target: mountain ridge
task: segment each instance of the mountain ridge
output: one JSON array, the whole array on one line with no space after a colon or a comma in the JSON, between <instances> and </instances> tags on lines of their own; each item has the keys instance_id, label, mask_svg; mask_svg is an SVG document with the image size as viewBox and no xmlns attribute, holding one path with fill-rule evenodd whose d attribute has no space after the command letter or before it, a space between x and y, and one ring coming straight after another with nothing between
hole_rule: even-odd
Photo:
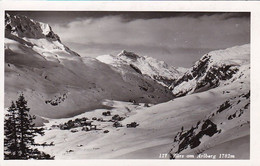
<instances>
[{"instance_id":1,"label":"mountain ridge","mask_svg":"<svg viewBox=\"0 0 260 166\"><path fill-rule=\"evenodd\" d=\"M157 83L152 79L141 75L137 73L130 67L126 66L118 70L93 58L81 57L76 53L69 49L59 41L59 37L54 38L44 34L54 34L57 36L53 31L47 32L52 29L46 24L41 24L26 17L14 16L10 16L6 15L5 54L5 105L8 106L12 100L16 99L20 92L23 92L25 97L30 101L28 103L31 108L33 114L45 117L65 117L74 115L97 108L103 108L102 100L109 99L150 103L154 104L170 100L174 97L170 90ZM32 28L23 31L24 28L28 26ZM40 28L47 27L45 32Z\"/></svg>"},{"instance_id":2,"label":"mountain ridge","mask_svg":"<svg viewBox=\"0 0 260 166\"><path fill-rule=\"evenodd\" d=\"M169 87L174 80L181 74L183 70L178 71L177 69L173 67L169 67L164 61L160 61L154 58L146 56L142 56L135 54L137 53L126 51L127 50L123 50L117 55L102 55L97 57L98 60L104 63L111 65L115 67L119 67L122 65L128 65L130 66L136 71L140 74L146 75L153 79L154 79L159 83L167 87Z\"/></svg>"},{"instance_id":3,"label":"mountain ridge","mask_svg":"<svg viewBox=\"0 0 260 166\"><path fill-rule=\"evenodd\" d=\"M228 80L232 80L234 81L239 78L235 78L236 75L246 75L242 73L246 68L250 69L250 59L249 61L250 55L250 44L244 44L246 45L232 47L227 49L213 51L206 54L199 60L195 63L193 67L187 70L184 74L174 81L170 88L171 88L176 96L182 96L196 92L201 91L207 90L221 85L226 85L230 83Z\"/></svg>"}]
</instances>

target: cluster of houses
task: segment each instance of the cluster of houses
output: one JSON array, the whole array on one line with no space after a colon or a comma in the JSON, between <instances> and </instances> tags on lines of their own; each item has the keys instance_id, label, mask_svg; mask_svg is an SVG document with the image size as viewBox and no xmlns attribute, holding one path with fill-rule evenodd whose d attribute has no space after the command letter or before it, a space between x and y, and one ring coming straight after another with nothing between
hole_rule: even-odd
<instances>
[{"instance_id":1,"label":"cluster of houses","mask_svg":"<svg viewBox=\"0 0 260 166\"><path fill-rule=\"evenodd\" d=\"M70 120L62 124L57 125L53 125L52 128L54 128L56 127L62 130L70 130L71 128L71 132L78 132L78 127L82 127L81 131L86 131L97 130L97 125L93 125L92 123L94 120L102 122L113 122L113 127L119 128L117 127L123 127L123 125L119 122L125 119L125 117L122 117L117 114L115 116L114 114L110 120L104 120L104 119L100 117L100 118L93 117L92 120L90 120L86 117L81 118L77 118L74 120ZM134 128L140 125L135 122L133 122L131 123L126 125L128 129L129 128ZM103 116L111 116L111 112L109 111L107 111L102 113ZM108 133L109 131L107 130L103 133Z\"/></svg>"},{"instance_id":2,"label":"cluster of houses","mask_svg":"<svg viewBox=\"0 0 260 166\"><path fill-rule=\"evenodd\" d=\"M113 127L117 127L115 128L119 127L123 127L123 125L118 121L122 121L122 120L126 118L124 117L120 117L119 115L115 115L112 117L112 121L115 123L113 123ZM135 122L131 122L131 123L126 125L127 128L134 128L138 126L139 124Z\"/></svg>"},{"instance_id":3,"label":"cluster of houses","mask_svg":"<svg viewBox=\"0 0 260 166\"><path fill-rule=\"evenodd\" d=\"M87 119L89 118L84 117L82 118L77 118L74 120L68 120L70 121L63 123L65 124L54 125L51 127L57 127L61 129L62 130L67 130L74 129L72 130L70 131L72 132L77 132L77 130L72 128L82 127L82 130L87 131L92 130L96 130L96 125L93 125L92 122L94 122Z\"/></svg>"}]
</instances>

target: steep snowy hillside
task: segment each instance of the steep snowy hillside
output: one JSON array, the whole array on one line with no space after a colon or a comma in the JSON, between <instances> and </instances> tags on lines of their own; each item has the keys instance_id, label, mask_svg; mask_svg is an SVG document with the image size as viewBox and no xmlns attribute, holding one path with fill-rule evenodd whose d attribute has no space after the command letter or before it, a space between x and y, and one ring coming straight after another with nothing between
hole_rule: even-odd
<instances>
[{"instance_id":1,"label":"steep snowy hillside","mask_svg":"<svg viewBox=\"0 0 260 166\"><path fill-rule=\"evenodd\" d=\"M83 58L62 44L60 37L53 32L50 26L30 19L24 16L11 16L6 13L5 28L5 107L9 107L12 100L16 100L20 93L23 92L25 97L28 101L28 105L31 109L31 112L39 116L56 118L61 117L67 117L97 108L108 107L102 105L102 101L106 99L137 102L152 103L156 104L167 101L173 98L171 91L156 82L152 79L141 75L132 70L126 70L123 68L119 71L113 67L91 58Z\"/></svg>"},{"instance_id":2,"label":"steep snowy hillside","mask_svg":"<svg viewBox=\"0 0 260 166\"><path fill-rule=\"evenodd\" d=\"M214 51L202 57L195 65L178 80L177 85L174 90L175 94L184 95L188 93L199 92L214 88L214 91L222 92L222 96L228 96L228 98L222 99L222 103L208 111L207 115L198 121L188 126L182 127L174 137L173 147L170 151L170 158L175 159L181 159L181 156L193 155L199 158L211 157L223 159L249 158L250 136L250 61L250 49L249 44L246 45L229 48L225 50ZM210 154L213 156L206 156Z\"/></svg>"},{"instance_id":3,"label":"steep snowy hillside","mask_svg":"<svg viewBox=\"0 0 260 166\"><path fill-rule=\"evenodd\" d=\"M171 89L173 89L173 93L177 96L181 96L192 93L197 92L208 90L208 89L224 85L227 85L235 81L239 81L241 77L246 77L249 75L244 72L249 72L250 67L249 62L250 64L250 46L251 45L247 44L242 46L238 46L222 50L213 51L203 56L200 60L196 62L194 66L186 72L180 77L172 84Z\"/></svg>"},{"instance_id":4,"label":"steep snowy hillside","mask_svg":"<svg viewBox=\"0 0 260 166\"><path fill-rule=\"evenodd\" d=\"M173 67L169 67L165 62L161 61L159 61L151 57L137 55L137 54L123 50L121 53L116 56L110 55L105 55L95 58L102 62L119 68L123 65L127 65L129 66L138 73L141 74L146 75L154 79L158 82L168 87L180 74L182 74L183 68L179 71Z\"/></svg>"},{"instance_id":5,"label":"steep snowy hillside","mask_svg":"<svg viewBox=\"0 0 260 166\"><path fill-rule=\"evenodd\" d=\"M191 154L197 155L201 153L206 153L203 151L213 148L213 150L216 145L220 145L227 142L231 143L233 141L242 138L247 140L246 145L248 146L244 146L248 151L249 147L250 123L250 110L249 112L250 104L250 91L247 93L242 93L241 95L233 97L228 99L224 102L218 107L207 115L205 119L199 121L194 125L190 126L192 127L188 129L181 128L183 129L179 132L178 132L174 139L174 143L170 153L172 159L178 158L178 155ZM236 157L240 153L241 155L241 150L239 153L233 150L226 153ZM225 157L219 155L225 153L224 151L218 153L213 151L217 158ZM247 155L243 153L244 157ZM225 146L228 147L228 145Z\"/></svg>"}]
</instances>

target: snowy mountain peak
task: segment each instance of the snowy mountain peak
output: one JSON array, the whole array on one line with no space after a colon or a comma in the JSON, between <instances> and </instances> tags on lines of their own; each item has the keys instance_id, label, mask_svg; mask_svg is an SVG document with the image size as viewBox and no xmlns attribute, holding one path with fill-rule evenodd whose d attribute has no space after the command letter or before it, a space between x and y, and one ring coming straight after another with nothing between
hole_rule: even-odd
<instances>
[{"instance_id":1,"label":"snowy mountain peak","mask_svg":"<svg viewBox=\"0 0 260 166\"><path fill-rule=\"evenodd\" d=\"M16 37L24 38L22 37L37 39L46 38L53 41L60 41L60 39L58 35L53 32L50 26L50 25L40 22L35 21L25 16L20 16L22 15L17 16L15 15L13 16L7 13L6 12L5 19L5 30L13 35L18 36Z\"/></svg>"},{"instance_id":2,"label":"snowy mountain peak","mask_svg":"<svg viewBox=\"0 0 260 166\"><path fill-rule=\"evenodd\" d=\"M245 77L249 76L248 72L250 67L249 63L250 55L250 44L245 44L247 45L237 46L223 50L218 50L210 52L204 55L200 60L196 62L194 66L188 70L180 77L175 81L171 87L173 89L173 93L178 96L182 96L188 93L189 94L195 92L204 91L218 86L230 84L232 80L232 82L243 79Z\"/></svg>"},{"instance_id":3,"label":"snowy mountain peak","mask_svg":"<svg viewBox=\"0 0 260 166\"><path fill-rule=\"evenodd\" d=\"M159 61L156 59L151 57L138 55L133 52L128 52L130 51L122 50L117 56L109 55L105 55L99 56L95 59L97 59L102 62L113 66L118 68L123 65L127 65L140 74L146 75L150 77L160 83L166 86L169 86L172 82L174 80L182 73L175 68L173 67L168 67L168 65L163 61Z\"/></svg>"},{"instance_id":4,"label":"snowy mountain peak","mask_svg":"<svg viewBox=\"0 0 260 166\"><path fill-rule=\"evenodd\" d=\"M49 59L55 60L58 58L57 53L63 57L64 58L72 58L76 56L80 56L78 54L72 51L67 47L61 43L60 38L58 35L53 32L51 26L47 24L40 22L35 21L25 16L18 15L20 16L13 15L6 13L5 16L5 35L6 39L5 46L8 49L10 49L10 43L12 46L14 41L19 43L25 46L26 47L32 47L34 51L38 53L45 58L51 60Z\"/></svg>"}]
</instances>

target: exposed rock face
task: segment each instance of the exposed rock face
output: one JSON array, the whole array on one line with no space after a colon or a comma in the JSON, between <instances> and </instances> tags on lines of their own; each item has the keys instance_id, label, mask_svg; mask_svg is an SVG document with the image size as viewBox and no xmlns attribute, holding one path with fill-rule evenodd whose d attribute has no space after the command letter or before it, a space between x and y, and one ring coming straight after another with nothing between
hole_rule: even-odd
<instances>
[{"instance_id":1,"label":"exposed rock face","mask_svg":"<svg viewBox=\"0 0 260 166\"><path fill-rule=\"evenodd\" d=\"M200 60L195 63L195 65L186 72L175 81L172 84L171 88L176 96L184 96L184 95L196 92L203 91L222 85L231 83L227 80L233 80L231 81L239 80L239 78L233 76L237 73L243 76L244 68L250 69L249 68L250 49L249 45L242 45L244 46L239 46L231 48L224 50L220 50L211 52L203 56Z\"/></svg>"},{"instance_id":2,"label":"exposed rock face","mask_svg":"<svg viewBox=\"0 0 260 166\"><path fill-rule=\"evenodd\" d=\"M29 46L34 47L53 49L51 50L56 51L63 50L69 54L78 56L80 55L75 52L70 50L69 48L62 44L59 36L53 32L51 26L47 24L35 21L25 16L15 16L17 15L12 16L7 13L6 12L5 19L5 37L19 42L20 43L25 43Z\"/></svg>"},{"instance_id":3,"label":"exposed rock face","mask_svg":"<svg viewBox=\"0 0 260 166\"><path fill-rule=\"evenodd\" d=\"M52 31L51 27L47 24L41 23L42 22L37 22L25 16L12 16L8 14L6 14L5 17L5 27L6 33L11 33L11 34L21 38L25 37L30 38L38 39L42 38L46 38L53 41L60 41L60 40L59 36Z\"/></svg>"}]
</instances>

